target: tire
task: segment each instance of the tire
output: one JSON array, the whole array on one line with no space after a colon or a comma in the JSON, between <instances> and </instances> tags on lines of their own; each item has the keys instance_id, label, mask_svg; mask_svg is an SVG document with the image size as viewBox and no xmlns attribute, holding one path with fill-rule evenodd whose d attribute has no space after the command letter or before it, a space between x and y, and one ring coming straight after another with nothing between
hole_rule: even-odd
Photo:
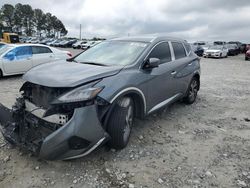
<instances>
[{"instance_id":1,"label":"tire","mask_svg":"<svg viewBox=\"0 0 250 188\"><path fill-rule=\"evenodd\" d=\"M248 57L245 57L246 62L248 59L249 61ZM0 75L0 77L1 77L1 76Z\"/></svg>"},{"instance_id":2,"label":"tire","mask_svg":"<svg viewBox=\"0 0 250 188\"><path fill-rule=\"evenodd\" d=\"M132 99L128 97L123 97L117 101L114 107L108 120L107 128L107 132L108 132L111 138L108 143L109 147L116 149L122 149L126 147L128 143L132 127L134 120L134 103Z\"/></svg>"},{"instance_id":3,"label":"tire","mask_svg":"<svg viewBox=\"0 0 250 188\"><path fill-rule=\"evenodd\" d=\"M186 104L193 104L195 101L196 100L199 88L199 80L196 78L194 76L190 83L188 88L187 93L183 100Z\"/></svg>"},{"instance_id":4,"label":"tire","mask_svg":"<svg viewBox=\"0 0 250 188\"><path fill-rule=\"evenodd\" d=\"M3 73L1 69L0 70L0 78L4 77L3 76Z\"/></svg>"}]
</instances>

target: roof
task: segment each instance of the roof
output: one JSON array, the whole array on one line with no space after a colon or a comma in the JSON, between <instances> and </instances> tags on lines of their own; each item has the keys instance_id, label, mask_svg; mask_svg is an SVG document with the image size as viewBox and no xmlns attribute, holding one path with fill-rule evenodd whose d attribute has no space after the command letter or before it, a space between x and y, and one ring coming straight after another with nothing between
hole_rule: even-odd
<instances>
[{"instance_id":1,"label":"roof","mask_svg":"<svg viewBox=\"0 0 250 188\"><path fill-rule=\"evenodd\" d=\"M19 46L38 46L49 47L49 46L41 44L37 44L27 43L17 43L14 45Z\"/></svg>"},{"instance_id":2,"label":"roof","mask_svg":"<svg viewBox=\"0 0 250 188\"><path fill-rule=\"evenodd\" d=\"M140 35L134 36L123 37L111 39L112 40L125 41L129 41L146 42L150 42L150 43L155 41L168 40L181 41L185 41L182 39L173 37L163 34L148 34L144 35Z\"/></svg>"}]
</instances>

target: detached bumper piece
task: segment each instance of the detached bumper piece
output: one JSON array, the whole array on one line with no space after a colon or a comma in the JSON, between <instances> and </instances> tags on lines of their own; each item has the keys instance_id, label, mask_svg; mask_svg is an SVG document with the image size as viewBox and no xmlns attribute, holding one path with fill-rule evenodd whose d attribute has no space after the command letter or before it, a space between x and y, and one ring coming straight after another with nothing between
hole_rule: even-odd
<instances>
[{"instance_id":1,"label":"detached bumper piece","mask_svg":"<svg viewBox=\"0 0 250 188\"><path fill-rule=\"evenodd\" d=\"M25 102L21 97L16 103L11 110L0 104L0 129L6 140L15 145L27 149L43 159L50 160L65 160L72 159L84 156L90 153L108 140L109 136L102 127L97 115L96 106L94 105L84 107L75 109L71 118L63 125L49 122L35 115L31 112L25 111Z\"/></svg>"}]
</instances>

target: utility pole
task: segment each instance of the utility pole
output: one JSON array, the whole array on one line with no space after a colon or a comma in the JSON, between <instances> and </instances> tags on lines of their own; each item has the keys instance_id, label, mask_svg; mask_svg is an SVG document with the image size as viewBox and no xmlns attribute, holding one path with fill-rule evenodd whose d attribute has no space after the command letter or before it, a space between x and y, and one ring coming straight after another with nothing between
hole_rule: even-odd
<instances>
[{"instance_id":1,"label":"utility pole","mask_svg":"<svg viewBox=\"0 0 250 188\"><path fill-rule=\"evenodd\" d=\"M80 37L79 37L81 41L81 28L82 30L81 25L80 23Z\"/></svg>"}]
</instances>

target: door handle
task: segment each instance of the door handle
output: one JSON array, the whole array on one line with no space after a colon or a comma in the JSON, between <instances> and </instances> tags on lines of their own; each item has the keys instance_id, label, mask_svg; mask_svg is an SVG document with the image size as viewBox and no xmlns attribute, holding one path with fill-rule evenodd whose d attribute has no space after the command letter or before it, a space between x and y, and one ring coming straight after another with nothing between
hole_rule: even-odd
<instances>
[{"instance_id":1,"label":"door handle","mask_svg":"<svg viewBox=\"0 0 250 188\"><path fill-rule=\"evenodd\" d=\"M192 62L187 65L189 66L193 65L192 64Z\"/></svg>"},{"instance_id":2,"label":"door handle","mask_svg":"<svg viewBox=\"0 0 250 188\"><path fill-rule=\"evenodd\" d=\"M172 71L171 74L171 75L175 75L177 72L176 71Z\"/></svg>"},{"instance_id":3,"label":"door handle","mask_svg":"<svg viewBox=\"0 0 250 188\"><path fill-rule=\"evenodd\" d=\"M27 60L31 60L31 57L27 57Z\"/></svg>"}]
</instances>

